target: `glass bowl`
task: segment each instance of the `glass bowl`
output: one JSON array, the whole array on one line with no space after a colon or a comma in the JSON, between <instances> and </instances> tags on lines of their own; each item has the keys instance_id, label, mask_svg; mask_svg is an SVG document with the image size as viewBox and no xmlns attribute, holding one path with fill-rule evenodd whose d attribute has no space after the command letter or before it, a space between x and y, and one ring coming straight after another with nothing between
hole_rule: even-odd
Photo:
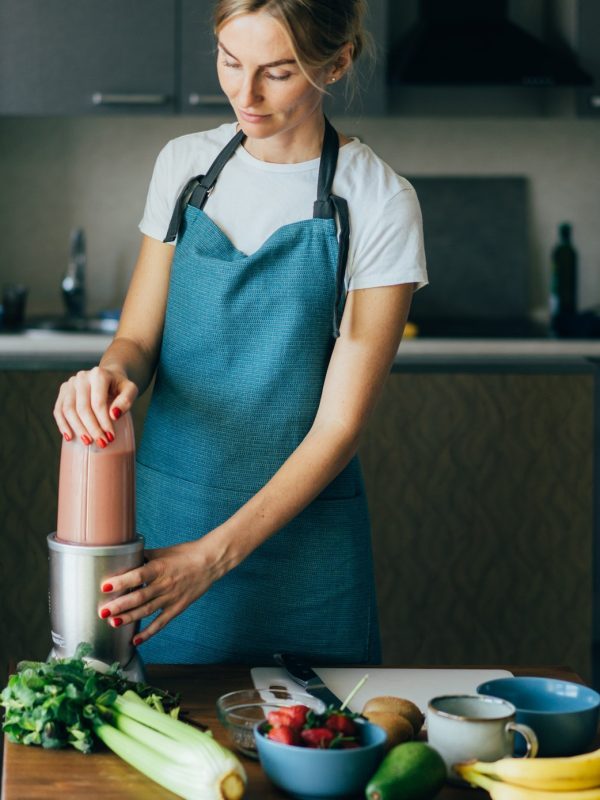
<instances>
[{"instance_id":1,"label":"glass bowl","mask_svg":"<svg viewBox=\"0 0 600 800\"><path fill-rule=\"evenodd\" d=\"M322 713L326 707L324 703L316 697L303 693L291 692L285 689L238 690L225 694L217 700L216 707L218 719L227 732L230 744L237 750L247 756L257 759L258 755L255 739L254 729L257 724L265 721L269 712L283 707L302 704L312 709L318 713Z\"/></svg>"}]
</instances>

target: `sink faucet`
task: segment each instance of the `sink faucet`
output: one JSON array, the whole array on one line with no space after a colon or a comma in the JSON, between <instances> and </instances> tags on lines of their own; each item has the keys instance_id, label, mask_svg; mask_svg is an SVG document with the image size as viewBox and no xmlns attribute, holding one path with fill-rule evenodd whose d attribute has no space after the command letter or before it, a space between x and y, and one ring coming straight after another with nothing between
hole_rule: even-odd
<instances>
[{"instance_id":1,"label":"sink faucet","mask_svg":"<svg viewBox=\"0 0 600 800\"><path fill-rule=\"evenodd\" d=\"M68 267L61 283L62 293L68 317L85 317L85 286L86 252L85 235L82 228L78 228L71 232Z\"/></svg>"}]
</instances>

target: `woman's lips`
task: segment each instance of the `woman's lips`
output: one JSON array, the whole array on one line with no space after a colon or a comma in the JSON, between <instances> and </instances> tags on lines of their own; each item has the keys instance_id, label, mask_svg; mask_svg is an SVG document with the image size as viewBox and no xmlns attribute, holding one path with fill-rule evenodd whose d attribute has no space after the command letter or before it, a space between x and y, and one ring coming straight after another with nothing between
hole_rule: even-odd
<instances>
[{"instance_id":1,"label":"woman's lips","mask_svg":"<svg viewBox=\"0 0 600 800\"><path fill-rule=\"evenodd\" d=\"M254 123L258 123L263 121L267 119L270 115L262 115L252 114L245 111L241 109L238 109L240 116L246 121Z\"/></svg>"}]
</instances>

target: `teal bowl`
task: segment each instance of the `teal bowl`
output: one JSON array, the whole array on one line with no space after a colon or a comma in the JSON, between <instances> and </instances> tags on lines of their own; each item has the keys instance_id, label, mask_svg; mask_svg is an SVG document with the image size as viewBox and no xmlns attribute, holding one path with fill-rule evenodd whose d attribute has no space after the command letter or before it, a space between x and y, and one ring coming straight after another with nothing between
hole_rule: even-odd
<instances>
[{"instance_id":1,"label":"teal bowl","mask_svg":"<svg viewBox=\"0 0 600 800\"><path fill-rule=\"evenodd\" d=\"M383 758L386 734L382 727L356 719L361 728L362 747L344 750L315 749L301 746L288 745L268 739L261 730L266 723L260 723L255 726L255 740L262 768L274 784L300 800L330 800L340 798L364 797L365 787Z\"/></svg>"},{"instance_id":2,"label":"teal bowl","mask_svg":"<svg viewBox=\"0 0 600 800\"><path fill-rule=\"evenodd\" d=\"M478 693L501 698L510 702L516 707L516 721L530 726L538 736L539 756L568 756L583 753L591 746L597 734L600 704L600 695L594 690L581 684L551 678L518 676L493 680L483 683L476 688ZM515 734L515 753L520 756L525 752L524 741L520 735Z\"/></svg>"}]
</instances>

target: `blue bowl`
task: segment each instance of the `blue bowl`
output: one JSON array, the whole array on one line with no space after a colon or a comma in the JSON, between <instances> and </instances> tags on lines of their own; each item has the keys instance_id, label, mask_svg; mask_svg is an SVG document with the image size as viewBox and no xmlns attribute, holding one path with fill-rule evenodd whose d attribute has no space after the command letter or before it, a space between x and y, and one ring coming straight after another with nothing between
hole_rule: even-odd
<instances>
[{"instance_id":1,"label":"blue bowl","mask_svg":"<svg viewBox=\"0 0 600 800\"><path fill-rule=\"evenodd\" d=\"M600 704L600 695L595 690L580 684L557 679L537 677L513 677L493 680L483 683L476 688L478 693L501 698L511 702L516 708L516 721L530 726L539 738L539 756L569 756L584 752L590 747L597 733ZM516 752L519 756L525 752L523 737L516 733Z\"/></svg>"},{"instance_id":2,"label":"blue bowl","mask_svg":"<svg viewBox=\"0 0 600 800\"><path fill-rule=\"evenodd\" d=\"M361 747L347 750L309 748L300 746L288 745L268 739L261 730L265 723L255 725L255 740L262 767L273 783L293 796L302 800L329 800L333 798L347 798L357 795L363 798L366 785L376 770L383 757L386 734L382 728L374 724L355 720L361 728Z\"/></svg>"}]
</instances>

